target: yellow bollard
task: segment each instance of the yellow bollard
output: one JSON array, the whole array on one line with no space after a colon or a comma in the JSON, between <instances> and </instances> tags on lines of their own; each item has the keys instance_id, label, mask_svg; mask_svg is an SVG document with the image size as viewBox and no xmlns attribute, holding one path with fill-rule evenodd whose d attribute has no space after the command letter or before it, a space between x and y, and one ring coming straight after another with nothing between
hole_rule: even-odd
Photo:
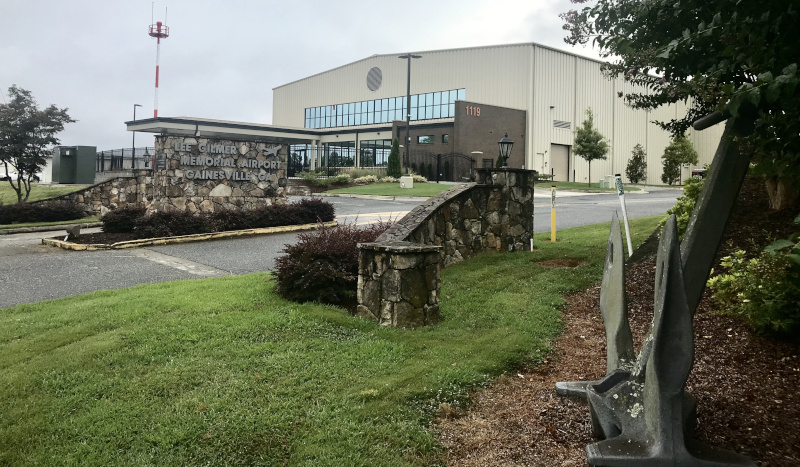
<instances>
[{"instance_id":1,"label":"yellow bollard","mask_svg":"<svg viewBox=\"0 0 800 467\"><path fill-rule=\"evenodd\" d=\"M552 185L551 188L551 242L556 242L556 212L555 208L556 190L556 186Z\"/></svg>"}]
</instances>

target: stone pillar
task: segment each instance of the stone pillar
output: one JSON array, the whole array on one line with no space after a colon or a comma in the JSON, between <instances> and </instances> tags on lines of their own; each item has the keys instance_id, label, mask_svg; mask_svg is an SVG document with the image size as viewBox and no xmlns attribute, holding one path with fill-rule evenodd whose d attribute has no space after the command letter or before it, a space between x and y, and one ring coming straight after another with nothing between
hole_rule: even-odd
<instances>
[{"instance_id":1,"label":"stone pillar","mask_svg":"<svg viewBox=\"0 0 800 467\"><path fill-rule=\"evenodd\" d=\"M440 283L440 246L419 244L402 241L359 244L359 267L357 316L370 319L384 326L414 328L438 323L440 319L439 303Z\"/></svg>"},{"instance_id":2,"label":"stone pillar","mask_svg":"<svg viewBox=\"0 0 800 467\"><path fill-rule=\"evenodd\" d=\"M533 190L536 177L536 172L532 170L501 168L478 168L476 172L476 184L500 189L500 198L490 195L486 211L494 211L500 214L503 226L502 237L500 243L510 251L526 251L530 249L530 240L533 234Z\"/></svg>"}]
</instances>

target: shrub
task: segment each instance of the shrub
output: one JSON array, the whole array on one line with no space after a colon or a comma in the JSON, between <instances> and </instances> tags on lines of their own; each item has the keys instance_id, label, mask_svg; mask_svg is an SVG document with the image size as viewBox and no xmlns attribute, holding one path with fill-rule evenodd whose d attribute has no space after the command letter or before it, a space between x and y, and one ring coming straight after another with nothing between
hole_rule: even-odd
<instances>
[{"instance_id":1,"label":"shrub","mask_svg":"<svg viewBox=\"0 0 800 467\"><path fill-rule=\"evenodd\" d=\"M325 188L334 185L347 185L351 183L351 177L347 174L342 174L331 177L322 176L314 173L305 172L301 172L296 175L300 178L309 182L314 186Z\"/></svg>"},{"instance_id":2,"label":"shrub","mask_svg":"<svg viewBox=\"0 0 800 467\"><path fill-rule=\"evenodd\" d=\"M75 220L85 218L86 214L83 209L77 203L66 201L60 202L38 203L19 203L7 205L0 205L0 225L7 224L45 222L54 222Z\"/></svg>"},{"instance_id":3,"label":"shrub","mask_svg":"<svg viewBox=\"0 0 800 467\"><path fill-rule=\"evenodd\" d=\"M711 278L708 282L708 287L713 290L713 297L726 312L741 316L757 332L772 334L784 337L795 337L800 330L800 233L795 233L788 239L780 240L770 245L756 258L746 259L744 251L740 250L722 259L721 264L728 272Z\"/></svg>"},{"instance_id":4,"label":"shrub","mask_svg":"<svg viewBox=\"0 0 800 467\"><path fill-rule=\"evenodd\" d=\"M368 169L360 168L354 168L348 172L350 177L354 180L365 176L374 176L378 179L385 175L387 169L381 168L372 168Z\"/></svg>"},{"instance_id":5,"label":"shrub","mask_svg":"<svg viewBox=\"0 0 800 467\"><path fill-rule=\"evenodd\" d=\"M304 198L295 203L264 206L249 211L221 210L212 213L160 212L134 219L134 231L139 238L147 238L184 235L289 225L308 224L332 221L335 215L335 210L332 204L317 198Z\"/></svg>"},{"instance_id":6,"label":"shrub","mask_svg":"<svg viewBox=\"0 0 800 467\"><path fill-rule=\"evenodd\" d=\"M646 181L646 175L647 166L646 157L646 153L640 144L636 144L633 149L631 159L629 159L625 172L628 179L631 183L637 184L641 181Z\"/></svg>"},{"instance_id":7,"label":"shrub","mask_svg":"<svg viewBox=\"0 0 800 467\"><path fill-rule=\"evenodd\" d=\"M353 179L353 183L357 185L364 185L368 184L377 183L378 182L378 178L374 175L365 175L367 176L363 176Z\"/></svg>"},{"instance_id":8,"label":"shrub","mask_svg":"<svg viewBox=\"0 0 800 467\"><path fill-rule=\"evenodd\" d=\"M284 250L285 255L276 259L276 292L285 298L298 302L313 301L352 308L355 304L358 275L358 254L357 243L372 242L389 227L390 223L381 223L362 228L351 223L332 228L324 228L318 231L298 234L298 242L294 245L287 245Z\"/></svg>"},{"instance_id":9,"label":"shrub","mask_svg":"<svg viewBox=\"0 0 800 467\"><path fill-rule=\"evenodd\" d=\"M414 173L411 174L411 175L414 182L417 183L425 183L429 180L427 178L421 175Z\"/></svg>"},{"instance_id":10,"label":"shrub","mask_svg":"<svg viewBox=\"0 0 800 467\"><path fill-rule=\"evenodd\" d=\"M387 183L394 183L398 182L398 179L394 177L388 176L387 176L380 179L380 182Z\"/></svg>"},{"instance_id":11,"label":"shrub","mask_svg":"<svg viewBox=\"0 0 800 467\"><path fill-rule=\"evenodd\" d=\"M334 220L335 216L335 207L330 203L318 198L304 198L299 201L291 205L293 205L308 213L308 217L305 218L306 222L302 223L325 222Z\"/></svg>"},{"instance_id":12,"label":"shrub","mask_svg":"<svg viewBox=\"0 0 800 467\"><path fill-rule=\"evenodd\" d=\"M127 206L115 209L103 215L101 219L103 232L112 233L129 233L134 231L136 220L145 215L146 209L142 206Z\"/></svg>"},{"instance_id":13,"label":"shrub","mask_svg":"<svg viewBox=\"0 0 800 467\"><path fill-rule=\"evenodd\" d=\"M667 215L675 214L677 219L677 223L679 239L682 239L687 227L697 201L702 189L704 181L694 177L692 177L686 180L683 191L683 196L679 197L675 205L667 211ZM662 227L666 222L666 217L661 223Z\"/></svg>"},{"instance_id":14,"label":"shrub","mask_svg":"<svg viewBox=\"0 0 800 467\"><path fill-rule=\"evenodd\" d=\"M184 211L185 212L156 212L146 216L138 218L135 223L134 232L141 238L148 238L187 235L208 232L212 230L207 216Z\"/></svg>"}]
</instances>

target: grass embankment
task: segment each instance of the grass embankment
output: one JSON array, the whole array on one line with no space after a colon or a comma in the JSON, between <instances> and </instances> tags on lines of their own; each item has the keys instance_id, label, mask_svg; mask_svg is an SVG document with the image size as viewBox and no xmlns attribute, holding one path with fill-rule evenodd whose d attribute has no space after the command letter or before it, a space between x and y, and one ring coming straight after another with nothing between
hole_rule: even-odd
<instances>
[{"instance_id":1,"label":"grass embankment","mask_svg":"<svg viewBox=\"0 0 800 467\"><path fill-rule=\"evenodd\" d=\"M588 183L580 182L568 182L558 181L554 182L548 181L541 181L536 183L536 188L541 188L550 189L551 186L556 186L557 190L559 189L581 191L599 191L616 192L616 187L605 188L601 188L597 182L593 182L590 186ZM641 191L641 189L634 186L624 185L624 192L635 191Z\"/></svg>"},{"instance_id":2,"label":"grass embankment","mask_svg":"<svg viewBox=\"0 0 800 467\"><path fill-rule=\"evenodd\" d=\"M43 186L33 183L28 202L38 201L51 198L74 192L86 187L89 185L74 186ZM91 216L86 218L69 221L65 221L42 223L0 224L0 230L5 229L70 224L94 222L99 220L99 216ZM9 185L7 181L0 181L0 204L17 204L17 194Z\"/></svg>"},{"instance_id":3,"label":"grass embankment","mask_svg":"<svg viewBox=\"0 0 800 467\"><path fill-rule=\"evenodd\" d=\"M56 197L86 188L89 185L55 186L44 186L37 184L33 184L28 201L31 202ZM0 204L17 204L17 194L7 181L0 181Z\"/></svg>"},{"instance_id":4,"label":"grass embankment","mask_svg":"<svg viewBox=\"0 0 800 467\"><path fill-rule=\"evenodd\" d=\"M401 188L399 183L378 183L367 185L349 187L330 190L326 193L356 194L367 195L400 196L410 196L427 197L434 196L442 192L455 186L451 184L439 184L432 182L426 183L414 183L412 188Z\"/></svg>"},{"instance_id":5,"label":"grass embankment","mask_svg":"<svg viewBox=\"0 0 800 467\"><path fill-rule=\"evenodd\" d=\"M609 223L561 231L558 243L541 242L533 253L486 254L442 271L442 324L413 331L383 328L332 307L288 302L275 295L269 274L165 283L96 293L0 310L0 465L7 465L338 465L430 465L443 461L443 453L426 427L442 403L463 407L469 392L525 361L536 361L549 351L549 341L559 333L562 295L597 282L601 272ZM640 243L655 227L659 217L632 220L634 238ZM587 262L575 269L541 267L537 262L567 257Z\"/></svg>"}]
</instances>

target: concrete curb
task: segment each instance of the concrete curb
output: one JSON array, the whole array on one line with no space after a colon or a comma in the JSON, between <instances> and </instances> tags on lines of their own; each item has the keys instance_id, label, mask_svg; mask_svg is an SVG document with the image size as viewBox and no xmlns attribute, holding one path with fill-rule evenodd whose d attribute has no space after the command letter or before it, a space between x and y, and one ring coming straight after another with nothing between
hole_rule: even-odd
<instances>
[{"instance_id":1,"label":"concrete curb","mask_svg":"<svg viewBox=\"0 0 800 467\"><path fill-rule=\"evenodd\" d=\"M241 230L170 237L162 237L119 242L112 244L81 244L50 238L42 238L42 244L56 247L67 250L78 251L90 251L133 248L147 246L184 243L246 236L314 230L322 227L334 227L338 225L338 221L332 221L320 224L317 223Z\"/></svg>"},{"instance_id":2,"label":"concrete curb","mask_svg":"<svg viewBox=\"0 0 800 467\"><path fill-rule=\"evenodd\" d=\"M398 200L421 201L425 201L431 197L407 196L397 196L375 195L344 194L316 193L318 194L312 194L313 197L337 197L350 198L365 199L389 201Z\"/></svg>"},{"instance_id":3,"label":"concrete curb","mask_svg":"<svg viewBox=\"0 0 800 467\"><path fill-rule=\"evenodd\" d=\"M44 232L64 230L75 225L79 225L82 229L102 226L102 222L83 223L62 224L46 226L39 226L15 228L0 229L0 235L7 235L21 233Z\"/></svg>"}]
</instances>

